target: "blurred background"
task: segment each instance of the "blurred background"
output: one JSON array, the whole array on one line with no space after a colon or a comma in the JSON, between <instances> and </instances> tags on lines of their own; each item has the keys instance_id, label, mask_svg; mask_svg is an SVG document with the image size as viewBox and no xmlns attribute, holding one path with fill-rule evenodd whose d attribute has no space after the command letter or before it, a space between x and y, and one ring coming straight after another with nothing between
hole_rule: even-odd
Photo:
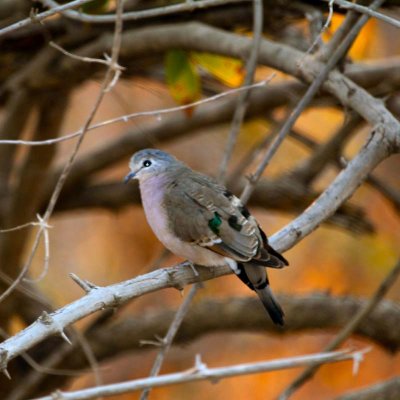
<instances>
[{"instance_id":1,"label":"blurred background","mask_svg":"<svg viewBox=\"0 0 400 400\"><path fill-rule=\"evenodd\" d=\"M150 271L160 265L169 266L184 261L172 255L167 255L147 224L135 187L117 189L128 170L128 153L65 190L50 222L50 260L48 272L39 282L29 283L56 309L82 296L82 291L67 275L73 273L100 286L110 285ZM352 197L342 218L323 225L284 255L290 262L289 268L269 271L274 293L297 297L318 295L368 299L399 258L400 228L399 207L373 186L365 184ZM18 100L18 90L29 102L26 120L15 138L40 139L40 119L53 105L63 110L57 122L46 121L43 126L50 126L49 137L66 135L81 128L99 91L103 73L87 73L85 77L71 78L71 85L61 90L59 82L33 88L32 78L18 81L11 91L9 83L22 70L24 57L27 63L48 50L47 39L56 40L75 54L100 36L100 31L113 28L73 22L63 17L54 17L37 30L23 31L1 39L5 69L2 73L1 114L3 129L10 116L11 102ZM103 100L94 122L99 122L122 115L171 107L238 86L244 81L244 62L233 59L207 59L210 55L170 52L139 60L140 67L122 53L120 64L127 67L117 85ZM189 126L204 105L183 112L139 118L102 127L88 133L80 150L78 162L103 153L123 136L148 135L146 145L168 151L197 170L216 177L224 152L230 128L230 119L203 126ZM335 335L340 327L307 326L293 332L253 329L209 332L174 346L166 358L162 374L192 368L197 353L210 368L319 352ZM32 220L46 205L47 185L69 156L75 144L75 139L53 146L39 147L7 146L12 155L9 159L8 193L3 183L1 229ZM357 375L353 375L350 361L323 366L314 378L292 396L293 400L330 398L400 375L400 355L357 333L345 342L344 348L371 347ZM223 380L215 384L203 382L153 389L151 399L273 399L297 376L301 368ZM247 174L257 166L263 154L257 153L244 168L237 170L244 158L268 136L273 135L299 97L298 93L290 93L294 101L256 113L251 112L242 127L228 170L238 187L231 187L238 194ZM332 163L324 168L301 195L285 202L274 199L274 192L250 201L249 207L269 236L282 228L310 204L338 173L337 167ZM397 62L400 68L400 39L398 29L372 19L362 30L345 61L348 68L364 64L375 65ZM327 142L354 116L326 96L321 96L301 115L294 128L298 135L318 144ZM148 376L157 350L152 345L118 352L100 359L100 371L105 384ZM174 289L167 289L138 298L108 317L107 324L115 324L129 317L156 316L177 308L182 302L182 294ZM276 184L283 181L313 153L296 135L287 138L263 174L263 180ZM304 13L281 10L281 28L265 27L265 36L275 41L305 49L310 45L310 22ZM12 278L30 253L35 230L2 235L1 269ZM254 296L234 275L205 282L195 298L194 305L201 305L205 301ZM27 325L41 307L25 306L32 300L21 295L17 300L8 299L3 308L2 329L12 336ZM375 177L396 192L400 191L400 158L396 155L382 162L374 172ZM345 140L339 155L351 159L367 140L371 128L358 120ZM399 82L387 85L382 81L368 88L373 93L391 103L394 113L399 105ZM71 390L95 385L93 373L81 364L78 376L62 381L63 388ZM43 272L44 245L40 245L29 271L30 278L38 278ZM322 36L327 43L345 17L337 9L331 24ZM169 129L177 120L183 127L171 139L159 137L157 132ZM231 30L251 37L251 18L245 24L232 23ZM35 184L30 195L20 190L27 169ZM268 86L273 87L293 82L293 78L279 72ZM9 218L10 203L19 201L19 210L32 200L34 206L16 213L19 217ZM255 81L267 79L274 71L266 65L256 69ZM56 77L66 56L51 50ZM398 281L385 298L399 304L400 285ZM98 316L92 316L76 324L76 330L84 330ZM31 368L14 363L16 376L24 377ZM35 158L47 157L50 147L55 151L45 165L35 164ZM15 389L12 381L2 386L9 396ZM135 399L140 395L133 393L112 398ZM133 10L145 6L140 2L127 2ZM75 23L84 38L70 33ZM40 37L34 54L28 47ZM64 105L57 104L59 96L68 97ZM185 20L204 18L200 13L194 14ZM1 139L7 139L10 131L2 129ZM38 98L42 90L49 99ZM325 19L326 6L319 11ZM136 29L131 22L125 29ZM40 391L32 390L26 398ZM39 350L38 359L44 359Z\"/></svg>"}]
</instances>

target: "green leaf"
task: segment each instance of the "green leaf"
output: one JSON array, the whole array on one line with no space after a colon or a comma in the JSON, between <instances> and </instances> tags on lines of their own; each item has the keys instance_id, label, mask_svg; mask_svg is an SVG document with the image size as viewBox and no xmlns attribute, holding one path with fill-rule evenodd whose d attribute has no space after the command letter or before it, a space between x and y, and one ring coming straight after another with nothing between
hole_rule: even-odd
<instances>
[{"instance_id":1,"label":"green leaf","mask_svg":"<svg viewBox=\"0 0 400 400\"><path fill-rule=\"evenodd\" d=\"M187 104L197 100L201 95L200 78L198 72L190 61L187 52L180 50L172 50L167 52L165 61L166 69L166 81L171 95L178 104Z\"/></svg>"},{"instance_id":2,"label":"green leaf","mask_svg":"<svg viewBox=\"0 0 400 400\"><path fill-rule=\"evenodd\" d=\"M100 14L106 12L108 7L109 0L94 0L85 4L81 7L82 12L89 14Z\"/></svg>"},{"instance_id":3,"label":"green leaf","mask_svg":"<svg viewBox=\"0 0 400 400\"><path fill-rule=\"evenodd\" d=\"M191 52L190 55L192 60L198 65L207 71L216 78L229 87L239 87L243 82L245 74L242 60L208 53Z\"/></svg>"}]
</instances>

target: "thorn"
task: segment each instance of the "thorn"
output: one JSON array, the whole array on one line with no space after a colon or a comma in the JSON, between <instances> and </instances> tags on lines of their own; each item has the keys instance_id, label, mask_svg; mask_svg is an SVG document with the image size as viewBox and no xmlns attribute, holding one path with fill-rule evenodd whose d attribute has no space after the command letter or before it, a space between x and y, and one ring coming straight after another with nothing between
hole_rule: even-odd
<instances>
[{"instance_id":1,"label":"thorn","mask_svg":"<svg viewBox=\"0 0 400 400\"><path fill-rule=\"evenodd\" d=\"M369 347L365 349L358 352L355 352L353 355L353 366L352 370L353 376L357 375L359 370L360 363L364 360L364 355L371 350L371 347Z\"/></svg>"},{"instance_id":2,"label":"thorn","mask_svg":"<svg viewBox=\"0 0 400 400\"><path fill-rule=\"evenodd\" d=\"M41 324L42 323L47 326L52 324L53 323L53 319L50 314L49 314L45 311L44 310L40 316L39 316L38 320Z\"/></svg>"},{"instance_id":3,"label":"thorn","mask_svg":"<svg viewBox=\"0 0 400 400\"><path fill-rule=\"evenodd\" d=\"M7 369L8 357L8 351L4 349L0 348L0 370L10 381L11 379L11 377Z\"/></svg>"},{"instance_id":4,"label":"thorn","mask_svg":"<svg viewBox=\"0 0 400 400\"><path fill-rule=\"evenodd\" d=\"M64 339L68 344L72 345L72 343L71 341L62 329L59 333L62 339Z\"/></svg>"},{"instance_id":5,"label":"thorn","mask_svg":"<svg viewBox=\"0 0 400 400\"><path fill-rule=\"evenodd\" d=\"M61 391L59 390L57 390L52 393L51 392L51 396L52 400L64 400L65 398Z\"/></svg>"},{"instance_id":6,"label":"thorn","mask_svg":"<svg viewBox=\"0 0 400 400\"><path fill-rule=\"evenodd\" d=\"M113 294L113 302L112 307L117 308L121 303L121 299L123 299L119 296L115 294Z\"/></svg>"},{"instance_id":7,"label":"thorn","mask_svg":"<svg viewBox=\"0 0 400 400\"><path fill-rule=\"evenodd\" d=\"M139 342L140 346L150 345L152 346L159 347L163 347L163 344L159 342L161 341L147 340L140 340Z\"/></svg>"},{"instance_id":8,"label":"thorn","mask_svg":"<svg viewBox=\"0 0 400 400\"><path fill-rule=\"evenodd\" d=\"M1 371L10 381L11 379L11 377L7 369L8 368L2 368Z\"/></svg>"},{"instance_id":9,"label":"thorn","mask_svg":"<svg viewBox=\"0 0 400 400\"><path fill-rule=\"evenodd\" d=\"M348 160L344 157L342 157L344 156L340 157L340 162L343 168L346 168L348 164Z\"/></svg>"},{"instance_id":10,"label":"thorn","mask_svg":"<svg viewBox=\"0 0 400 400\"><path fill-rule=\"evenodd\" d=\"M195 369L196 371L201 373L205 373L207 370L208 369L206 364L202 362L201 355L202 354L196 354L195 359Z\"/></svg>"},{"instance_id":11,"label":"thorn","mask_svg":"<svg viewBox=\"0 0 400 400\"><path fill-rule=\"evenodd\" d=\"M146 345L151 345L153 346L162 348L163 347L167 344L166 338L163 338L156 334L154 336L156 340L140 340L140 342L139 342L141 346Z\"/></svg>"},{"instance_id":12,"label":"thorn","mask_svg":"<svg viewBox=\"0 0 400 400\"><path fill-rule=\"evenodd\" d=\"M196 277L199 277L200 275L196 268L195 269L195 265L192 262L188 261L187 262L188 266L192 269L193 272Z\"/></svg>"},{"instance_id":13,"label":"thorn","mask_svg":"<svg viewBox=\"0 0 400 400\"><path fill-rule=\"evenodd\" d=\"M175 282L175 276L177 272L174 270L169 269L171 268L164 268L163 270L167 275L167 277L170 287L174 288L180 291L183 290L184 286L178 282Z\"/></svg>"},{"instance_id":14,"label":"thorn","mask_svg":"<svg viewBox=\"0 0 400 400\"><path fill-rule=\"evenodd\" d=\"M78 284L85 292L87 295L91 290L99 288L99 287L90 282L86 280L83 280L73 273L70 273L69 275L74 282Z\"/></svg>"},{"instance_id":15,"label":"thorn","mask_svg":"<svg viewBox=\"0 0 400 400\"><path fill-rule=\"evenodd\" d=\"M33 23L38 22L37 20L37 16L39 12L37 8L31 8L30 10L29 17Z\"/></svg>"}]
</instances>

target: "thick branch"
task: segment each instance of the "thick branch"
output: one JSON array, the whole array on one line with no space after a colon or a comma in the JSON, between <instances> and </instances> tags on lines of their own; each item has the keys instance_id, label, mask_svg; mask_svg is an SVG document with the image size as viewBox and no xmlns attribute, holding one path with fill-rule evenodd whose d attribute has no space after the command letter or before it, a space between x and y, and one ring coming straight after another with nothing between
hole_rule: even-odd
<instances>
[{"instance_id":1,"label":"thick branch","mask_svg":"<svg viewBox=\"0 0 400 400\"><path fill-rule=\"evenodd\" d=\"M157 142L169 140L188 132L217 123L227 122L231 117L235 101L229 100L220 107L213 105L199 109L189 121L182 115L154 125L150 136L148 130L145 135L141 132L130 132L115 141L97 149L78 161L71 172L68 184L69 188L74 182L85 179L90 175L139 149ZM123 40L123 53L125 57L140 57L178 47L189 50L206 51L240 58L246 55L251 45L251 39L195 23L173 26L155 27L148 29L130 31L125 34ZM322 87L332 94L347 107L351 107L373 126L384 123L391 133L393 145L398 146L396 133L399 129L397 120L387 111L382 102L375 99L337 71L332 71ZM292 48L263 39L259 54L259 63L276 68L308 82L312 81L324 64L317 61ZM286 103L290 98L290 94L284 91L282 86L252 93L250 100L249 115L265 112L265 108L272 108ZM107 51L109 39L104 38L81 50L82 55L94 57ZM378 76L376 69L371 69L369 74L371 79ZM387 74L394 77L398 82L399 78L397 73ZM259 97L261 92L264 101L258 103ZM303 66L303 71L296 67L300 62ZM349 76L356 80L358 72ZM365 75L361 74L360 78L364 79ZM74 66L69 64L68 70ZM68 60L70 64L75 60ZM385 79L383 74L380 79Z\"/></svg>"},{"instance_id":2,"label":"thick branch","mask_svg":"<svg viewBox=\"0 0 400 400\"><path fill-rule=\"evenodd\" d=\"M184 345L207 335L220 332L231 333L254 332L277 335L290 335L319 330L327 330L334 331L344 326L368 301L351 297L336 297L325 294L316 294L305 296L278 296L285 310L287 323L283 329L277 329L266 316L256 297L230 298L222 300L208 300L192 305L183 322L174 341L175 345ZM141 345L142 340L154 340L154 336L163 338L177 310L165 309L160 311L132 317L126 317L121 321L101 326L101 329L90 330L85 337L91 345L96 358L101 362L124 354L128 351L139 352L151 350L151 347ZM397 351L400 347L400 333L396 328L400 322L400 310L396 303L384 300L358 328L354 333L374 342L388 351ZM87 361L82 351L76 345L70 348L69 354L63 361L51 366L54 368L71 369L79 370L87 367ZM67 377L41 376L29 390L31 396L51 391L63 385Z\"/></svg>"},{"instance_id":3,"label":"thick branch","mask_svg":"<svg viewBox=\"0 0 400 400\"><path fill-rule=\"evenodd\" d=\"M175 287L180 288L188 284L210 279L231 273L230 267L203 268L197 267L198 276L189 268L183 268L180 266L157 270L134 279L105 287L95 287L84 297L60 309L56 312L46 316L45 321L41 318L15 336L2 343L0 347L0 370L5 369L9 361L49 336L62 333L64 328L81 319L95 312L108 307L115 307L133 298L158 290L169 287Z\"/></svg>"},{"instance_id":4,"label":"thick branch","mask_svg":"<svg viewBox=\"0 0 400 400\"><path fill-rule=\"evenodd\" d=\"M183 322L175 340L175 344L182 344L193 341L204 335L219 332L262 332L277 335L283 335L297 333L316 329L329 330L335 330L344 326L368 301L349 297L335 297L324 294L315 294L303 297L285 296L278 296L284 308L287 322L283 329L277 329L269 319L265 317L265 312L254 297L232 298L221 300L209 300L193 305ZM123 354L128 350L141 351L148 349L139 343L143 340L153 340L155 335L162 337L167 330L176 311L168 309L151 314L125 318L121 321L91 333L87 338L92 345L97 358L101 360ZM371 340L389 351L397 351L400 347L400 332L395 328L400 321L400 311L395 303L388 301L383 301L357 329L355 333ZM82 368L87 364L84 356L75 351L62 367L67 368Z\"/></svg>"}]
</instances>

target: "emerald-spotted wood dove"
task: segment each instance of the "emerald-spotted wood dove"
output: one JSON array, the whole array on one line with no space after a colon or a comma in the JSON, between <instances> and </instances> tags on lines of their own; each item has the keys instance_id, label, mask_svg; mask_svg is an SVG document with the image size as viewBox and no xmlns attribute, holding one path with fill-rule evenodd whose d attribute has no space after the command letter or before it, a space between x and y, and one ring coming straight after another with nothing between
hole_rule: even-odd
<instances>
[{"instance_id":1,"label":"emerald-spotted wood dove","mask_svg":"<svg viewBox=\"0 0 400 400\"><path fill-rule=\"evenodd\" d=\"M194 171L168 153L154 149L146 149L136 152L132 157L129 165L131 172L124 178L127 183L132 177L139 181L142 202L148 222L158 239L173 253L199 265L210 266L229 265L242 281L256 292L274 323L282 326L284 313L271 291L265 267L281 268L288 264L287 260L270 246L266 236L254 218L240 200L214 179Z\"/></svg>"}]
</instances>

